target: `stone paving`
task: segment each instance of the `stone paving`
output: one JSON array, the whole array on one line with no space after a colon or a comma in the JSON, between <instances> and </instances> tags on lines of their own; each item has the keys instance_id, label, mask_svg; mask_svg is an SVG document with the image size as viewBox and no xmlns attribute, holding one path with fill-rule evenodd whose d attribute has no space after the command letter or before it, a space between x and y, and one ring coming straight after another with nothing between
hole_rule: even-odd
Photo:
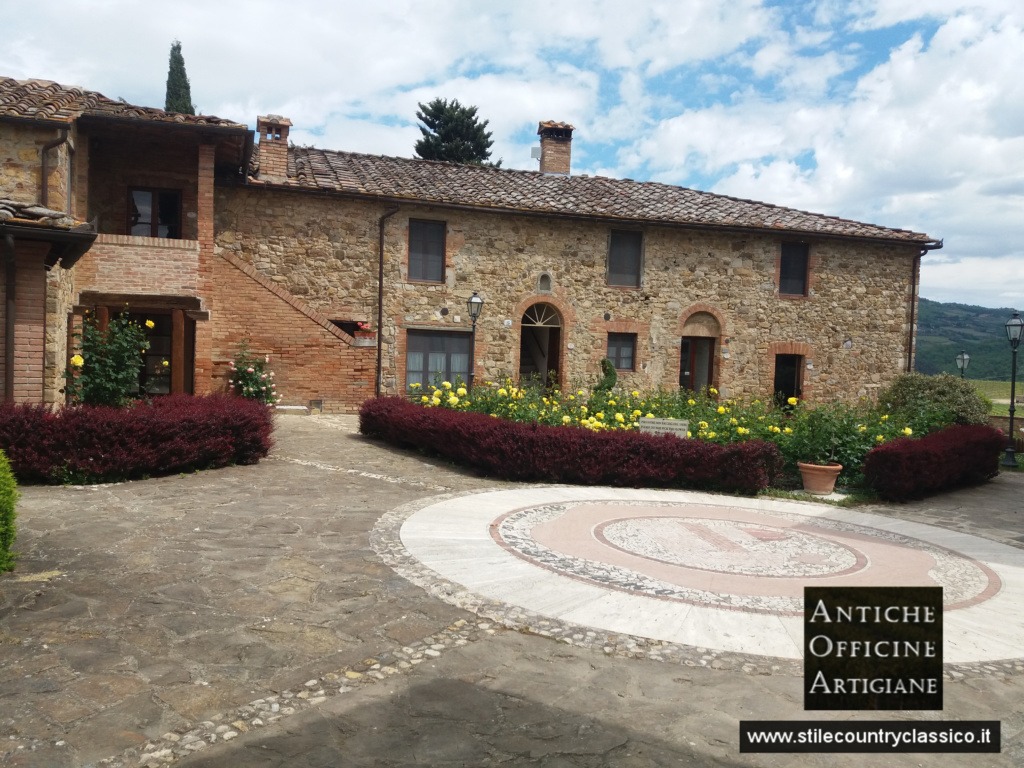
<instances>
[{"instance_id":1,"label":"stone paving","mask_svg":"<svg viewBox=\"0 0 1024 768\"><path fill-rule=\"evenodd\" d=\"M311 766L496 765L603 766L955 765L953 755L739 755L736 744L739 719L805 719L798 664L762 656L723 653L576 626L483 598L457 606L425 592L384 562L381 519L448 495L525 487L486 480L363 440L350 417L289 417L279 420L273 456L259 465L127 484L80 488L26 488L19 509L19 568L0 578L0 764L15 766ZM970 765L1024 765L1024 665L1011 661L948 671L944 712L890 713L861 719L1001 719L1003 754L970 756ZM1009 475L987 485L916 504L873 508L869 512L965 532L1021 549L1022 475Z\"/></svg>"}]
</instances>

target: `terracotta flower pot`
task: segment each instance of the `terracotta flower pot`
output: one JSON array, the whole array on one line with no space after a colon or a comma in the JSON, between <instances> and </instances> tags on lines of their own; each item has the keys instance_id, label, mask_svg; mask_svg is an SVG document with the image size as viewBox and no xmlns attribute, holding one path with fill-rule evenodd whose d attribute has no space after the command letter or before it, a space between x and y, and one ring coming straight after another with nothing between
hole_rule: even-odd
<instances>
[{"instance_id":1,"label":"terracotta flower pot","mask_svg":"<svg viewBox=\"0 0 1024 768\"><path fill-rule=\"evenodd\" d=\"M826 465L797 462L803 481L804 490L809 493L817 495L828 495L833 492L837 478L843 467L837 463L831 463Z\"/></svg>"}]
</instances>

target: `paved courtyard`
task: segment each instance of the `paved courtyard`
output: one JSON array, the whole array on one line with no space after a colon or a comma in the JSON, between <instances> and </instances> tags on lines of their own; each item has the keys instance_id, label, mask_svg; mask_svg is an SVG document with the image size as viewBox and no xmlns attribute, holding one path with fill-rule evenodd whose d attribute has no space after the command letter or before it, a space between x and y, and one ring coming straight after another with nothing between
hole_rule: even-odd
<instances>
[{"instance_id":1,"label":"paved courtyard","mask_svg":"<svg viewBox=\"0 0 1024 768\"><path fill-rule=\"evenodd\" d=\"M362 439L352 417L279 418L274 452L259 465L133 483L83 488L26 488L19 509L19 568L0 578L0 764L16 766L463 766L496 765L595 766L932 766L961 764L955 755L751 755L738 753L738 722L751 719L967 719L1002 721L1003 754L969 756L970 765L1024 765L1024 584L1023 475L1004 475L985 486L913 504L847 510L821 504L674 492L532 486L494 482ZM943 584L947 633L945 710L941 712L809 713L803 710L798 603L803 584L898 584Z\"/></svg>"}]
</instances>

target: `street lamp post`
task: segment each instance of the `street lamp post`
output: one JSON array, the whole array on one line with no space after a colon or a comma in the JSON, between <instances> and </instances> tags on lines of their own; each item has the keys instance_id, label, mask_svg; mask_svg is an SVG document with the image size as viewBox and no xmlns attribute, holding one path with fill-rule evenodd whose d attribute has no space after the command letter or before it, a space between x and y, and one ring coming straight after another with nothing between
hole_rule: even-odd
<instances>
[{"instance_id":1,"label":"street lamp post","mask_svg":"<svg viewBox=\"0 0 1024 768\"><path fill-rule=\"evenodd\" d=\"M1009 441L1001 465L1007 467L1016 467L1014 427L1015 401L1015 387L1017 364L1017 352L1024 326L1024 322L1020 317L1019 312L1014 311L1013 315L1005 324L1006 333L1010 343L1012 352L1011 383L1009 413Z\"/></svg>"},{"instance_id":2,"label":"street lamp post","mask_svg":"<svg viewBox=\"0 0 1024 768\"><path fill-rule=\"evenodd\" d=\"M470 354L468 376L468 386L471 391L473 387L475 376L475 353L477 321L483 309L484 301L475 290L472 295L467 301L467 308L472 324Z\"/></svg>"},{"instance_id":3,"label":"street lamp post","mask_svg":"<svg viewBox=\"0 0 1024 768\"><path fill-rule=\"evenodd\" d=\"M956 365L959 370L961 379L965 378L965 372L968 367L970 360L970 355L965 351L961 351L955 358Z\"/></svg>"}]
</instances>

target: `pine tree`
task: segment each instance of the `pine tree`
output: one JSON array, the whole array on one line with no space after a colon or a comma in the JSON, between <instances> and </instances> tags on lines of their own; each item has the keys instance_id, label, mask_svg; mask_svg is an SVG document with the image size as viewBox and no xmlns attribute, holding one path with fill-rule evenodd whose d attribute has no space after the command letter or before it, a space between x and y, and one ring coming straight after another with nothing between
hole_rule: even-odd
<instances>
[{"instance_id":1,"label":"pine tree","mask_svg":"<svg viewBox=\"0 0 1024 768\"><path fill-rule=\"evenodd\" d=\"M492 133L486 130L489 121L479 122L476 106L463 106L458 101L437 98L425 105L419 102L416 117L424 124L418 127L423 137L415 144L415 152L420 159L448 161L467 164L484 164L500 168L501 161L489 163Z\"/></svg>"},{"instance_id":2,"label":"pine tree","mask_svg":"<svg viewBox=\"0 0 1024 768\"><path fill-rule=\"evenodd\" d=\"M170 52L168 76L166 86L165 111L194 115L195 107L191 99L190 84L186 73L184 60L181 51L181 41L175 40L172 44Z\"/></svg>"}]
</instances>

